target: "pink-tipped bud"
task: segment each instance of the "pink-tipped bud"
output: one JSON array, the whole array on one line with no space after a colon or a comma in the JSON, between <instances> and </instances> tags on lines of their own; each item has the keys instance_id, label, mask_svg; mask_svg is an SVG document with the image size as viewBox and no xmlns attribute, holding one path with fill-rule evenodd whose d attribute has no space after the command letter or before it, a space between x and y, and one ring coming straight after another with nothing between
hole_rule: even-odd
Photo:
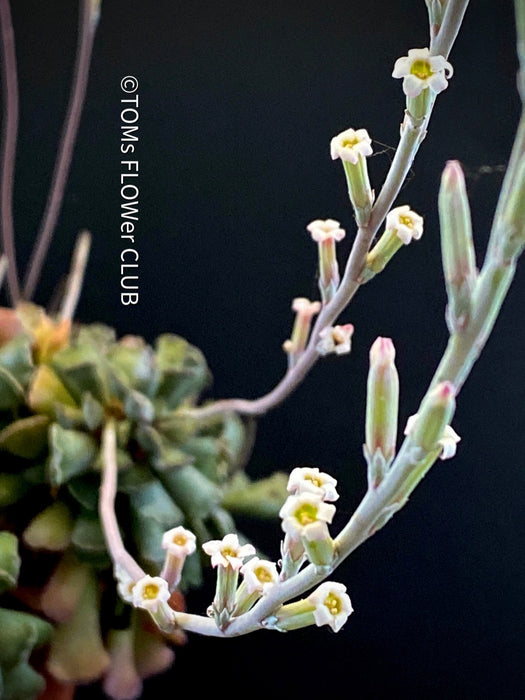
<instances>
[{"instance_id":1,"label":"pink-tipped bud","mask_svg":"<svg viewBox=\"0 0 525 700\"><path fill-rule=\"evenodd\" d=\"M453 384L447 380L436 386L424 399L420 412L411 418L404 433L409 435L413 444L421 448L428 453L443 446L442 441L447 431L447 427L451 420L455 409L455 400L456 390Z\"/></svg>"},{"instance_id":2,"label":"pink-tipped bud","mask_svg":"<svg viewBox=\"0 0 525 700\"><path fill-rule=\"evenodd\" d=\"M379 449L386 462L390 461L394 456L396 447L398 424L399 382L397 371L395 364L395 350L392 340L389 338L377 337L370 350L370 366L367 385L366 429L366 440L365 445L369 460Z\"/></svg>"}]
</instances>

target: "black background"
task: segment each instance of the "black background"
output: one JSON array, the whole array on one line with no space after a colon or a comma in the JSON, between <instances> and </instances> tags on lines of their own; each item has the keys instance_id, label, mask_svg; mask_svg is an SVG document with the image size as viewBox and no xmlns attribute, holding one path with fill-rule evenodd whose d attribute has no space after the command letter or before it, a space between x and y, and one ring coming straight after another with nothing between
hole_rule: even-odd
<instances>
[{"instance_id":1,"label":"black background","mask_svg":"<svg viewBox=\"0 0 525 700\"><path fill-rule=\"evenodd\" d=\"M46 304L67 264L78 229L89 228L94 246L77 318L114 324L119 333L140 333L150 340L165 330L182 334L205 352L214 375L214 397L260 397L280 379L286 365L280 346L290 332L292 297L316 295L316 251L304 228L314 218L337 218L349 232L340 253L348 253L353 229L342 170L329 156L329 139L346 127L366 127L375 143L369 170L378 191L396 144L403 107L402 83L390 77L395 58L428 43L424 0L369 0L365 2L271 0L264 3L104 0L86 105L63 211L37 300ZM459 398L454 426L462 438L456 459L438 463L400 514L338 569L337 578L347 585L356 612L337 636L324 627L287 634L261 633L234 640L210 640L191 636L169 675L146 682L144 697L178 697L186 685L202 694L223 691L231 697L307 695L313 698L336 690L354 698L522 698L525 694L525 606L524 322L525 277L520 269L489 344ZM339 520L351 514L365 490L365 472L361 455L368 348L378 335L394 338L401 383L401 423L414 412L446 344L444 288L440 263L437 199L440 174L447 159L460 159L467 173L480 262L519 113L512 2L473 2L450 58L456 74L438 101L427 136L398 204L409 203L426 218L424 238L402 251L384 273L360 293L340 320L356 325L352 356L321 362L295 394L259 423L258 440L248 470L254 477L306 463L322 467L340 479ZM17 0L13 5L21 86L21 119L15 190L15 208L19 264L23 267L43 207L67 97L75 46L76 6L70 1ZM139 79L141 220L136 246L140 254L140 304L134 308L120 305L119 270L120 79L130 73ZM244 529L277 557L279 526L248 523ZM210 591L189 596L191 612L204 612ZM98 698L99 690L90 688L81 697Z\"/></svg>"}]
</instances>

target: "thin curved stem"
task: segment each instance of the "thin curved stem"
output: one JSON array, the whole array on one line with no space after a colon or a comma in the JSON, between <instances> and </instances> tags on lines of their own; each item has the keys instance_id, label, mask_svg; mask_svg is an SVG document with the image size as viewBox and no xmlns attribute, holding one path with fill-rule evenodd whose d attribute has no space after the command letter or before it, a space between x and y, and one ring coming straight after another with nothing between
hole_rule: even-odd
<instances>
[{"instance_id":1,"label":"thin curved stem","mask_svg":"<svg viewBox=\"0 0 525 700\"><path fill-rule=\"evenodd\" d=\"M1 234L4 253L8 260L7 275L8 288L12 303L16 304L20 297L20 289L17 268L14 234L13 201L14 174L18 125L18 89L14 33L12 25L10 9L8 0L0 0L0 15L2 55L2 86L4 110L3 115L0 186L1 192L0 204L1 212Z\"/></svg>"},{"instance_id":2,"label":"thin curved stem","mask_svg":"<svg viewBox=\"0 0 525 700\"><path fill-rule=\"evenodd\" d=\"M99 17L97 4L89 0L81 0L79 16L79 35L72 87L49 192L37 239L28 266L23 291L24 299L31 299L36 289L57 222L63 200L85 98L94 39Z\"/></svg>"},{"instance_id":3,"label":"thin curved stem","mask_svg":"<svg viewBox=\"0 0 525 700\"><path fill-rule=\"evenodd\" d=\"M82 231L79 235L74 249L70 272L68 278L65 292L60 312L60 320L72 320L76 309L82 288L86 268L89 256L91 241L91 234L87 231Z\"/></svg>"}]
</instances>

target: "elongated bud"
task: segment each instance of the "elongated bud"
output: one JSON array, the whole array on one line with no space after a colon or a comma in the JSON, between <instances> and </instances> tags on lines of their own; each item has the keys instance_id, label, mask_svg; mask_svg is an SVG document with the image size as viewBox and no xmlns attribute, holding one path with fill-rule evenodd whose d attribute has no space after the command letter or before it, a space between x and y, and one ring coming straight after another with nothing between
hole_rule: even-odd
<instances>
[{"instance_id":1,"label":"elongated bud","mask_svg":"<svg viewBox=\"0 0 525 700\"><path fill-rule=\"evenodd\" d=\"M437 36L442 23L445 8L447 0L425 0L428 12L431 37Z\"/></svg>"},{"instance_id":2,"label":"elongated bud","mask_svg":"<svg viewBox=\"0 0 525 700\"><path fill-rule=\"evenodd\" d=\"M458 161L449 161L443 172L438 202L441 232L442 254L443 267L448 298L447 319L451 333L462 329L468 321L471 308L473 290L477 279L477 272L474 248L472 238L472 227L470 210L463 172Z\"/></svg>"},{"instance_id":3,"label":"elongated bud","mask_svg":"<svg viewBox=\"0 0 525 700\"><path fill-rule=\"evenodd\" d=\"M389 338L377 337L370 350L370 366L367 384L367 391L365 453L370 466L378 450L386 464L390 463L395 454L398 427L399 383L397 370L395 366L395 350L392 340ZM371 482L376 482L381 479L373 478Z\"/></svg>"},{"instance_id":4,"label":"elongated bud","mask_svg":"<svg viewBox=\"0 0 525 700\"><path fill-rule=\"evenodd\" d=\"M426 453L431 452L439 448L455 410L455 388L451 382L446 381L437 385L427 396L423 402L421 410L416 416L411 426L407 426L406 432L415 446L419 447Z\"/></svg>"},{"instance_id":5,"label":"elongated bud","mask_svg":"<svg viewBox=\"0 0 525 700\"><path fill-rule=\"evenodd\" d=\"M525 244L525 160L519 165L515 180L511 188L507 203L503 213L503 223L506 239L503 248L503 253L506 258L510 258L519 254Z\"/></svg>"},{"instance_id":6,"label":"elongated bud","mask_svg":"<svg viewBox=\"0 0 525 700\"><path fill-rule=\"evenodd\" d=\"M327 220L315 220L308 225L307 229L311 234L312 239L317 242L318 246L319 264L319 287L323 303L326 304L332 299L336 292L340 281L339 269L336 254L336 243L345 237L345 231L339 227L339 222L334 220L329 219Z\"/></svg>"},{"instance_id":7,"label":"elongated bud","mask_svg":"<svg viewBox=\"0 0 525 700\"><path fill-rule=\"evenodd\" d=\"M368 173L366 157L372 154L371 140L366 129L348 129L335 136L331 141L331 156L333 160L340 158L343 163L348 189L349 196L354 210L356 220L359 226L364 226L368 223L374 199L374 194L371 188Z\"/></svg>"}]
</instances>

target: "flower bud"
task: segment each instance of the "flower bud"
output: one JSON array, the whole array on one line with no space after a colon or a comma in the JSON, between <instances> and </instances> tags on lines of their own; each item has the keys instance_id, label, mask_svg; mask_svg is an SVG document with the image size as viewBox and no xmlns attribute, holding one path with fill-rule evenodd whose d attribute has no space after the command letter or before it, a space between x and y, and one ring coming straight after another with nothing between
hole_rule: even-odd
<instances>
[{"instance_id":1,"label":"flower bud","mask_svg":"<svg viewBox=\"0 0 525 700\"><path fill-rule=\"evenodd\" d=\"M409 435L412 444L421 448L426 454L444 446L441 442L445 436L446 430L455 410L455 388L451 382L445 381L436 386L424 399L420 412L409 421L405 430L405 434Z\"/></svg>"},{"instance_id":2,"label":"flower bud","mask_svg":"<svg viewBox=\"0 0 525 700\"><path fill-rule=\"evenodd\" d=\"M443 172L438 200L441 234L443 268L448 298L448 307L447 314L451 333L462 328L467 321L470 313L473 289L477 278L477 272L472 234L471 214L462 170L458 161L449 161Z\"/></svg>"},{"instance_id":3,"label":"flower bud","mask_svg":"<svg viewBox=\"0 0 525 700\"><path fill-rule=\"evenodd\" d=\"M366 422L365 439L365 452L370 463L378 449L387 464L394 458L396 448L398 424L399 382L397 370L395 366L395 349L391 339L378 337L374 342L370 350L370 366L367 384Z\"/></svg>"}]
</instances>

